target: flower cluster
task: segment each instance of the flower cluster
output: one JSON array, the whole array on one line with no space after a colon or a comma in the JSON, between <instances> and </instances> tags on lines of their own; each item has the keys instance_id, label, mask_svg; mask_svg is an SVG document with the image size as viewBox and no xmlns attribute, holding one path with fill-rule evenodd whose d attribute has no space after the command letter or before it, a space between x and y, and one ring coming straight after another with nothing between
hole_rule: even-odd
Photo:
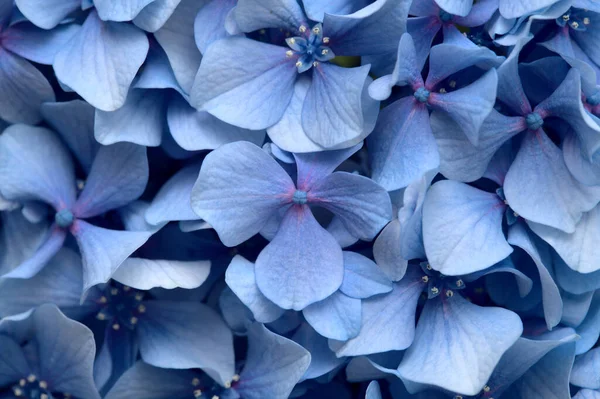
<instances>
[{"instance_id":1,"label":"flower cluster","mask_svg":"<svg viewBox=\"0 0 600 399\"><path fill-rule=\"evenodd\" d=\"M0 399L600 399L600 0L0 0Z\"/></svg>"}]
</instances>

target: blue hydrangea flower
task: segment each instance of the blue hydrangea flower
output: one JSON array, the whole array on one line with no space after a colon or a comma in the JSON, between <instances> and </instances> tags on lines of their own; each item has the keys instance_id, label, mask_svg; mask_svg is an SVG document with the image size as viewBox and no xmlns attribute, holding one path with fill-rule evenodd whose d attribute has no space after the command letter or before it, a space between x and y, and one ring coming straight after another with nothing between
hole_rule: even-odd
<instances>
[{"instance_id":1,"label":"blue hydrangea flower","mask_svg":"<svg viewBox=\"0 0 600 399\"><path fill-rule=\"evenodd\" d=\"M382 0L349 16L326 15L322 24L309 21L297 0L274 0L268 1L240 0L232 12L238 28L245 33L274 29L275 44L267 43L241 36L226 38L215 42L206 49L192 90L191 101L196 108L207 111L226 122L243 128L259 130L274 126L285 114L293 113L294 131L289 134L306 135L308 140L323 148L349 147L362 140L371 130L378 111L374 101L363 95L368 79L369 66L343 68L328 62L336 56L347 55L366 55L384 53L394 49L395 41L387 40L389 35L396 37L404 31L408 3ZM288 111L288 106L296 92L302 99L298 105ZM303 80L305 88L294 86Z\"/></svg>"},{"instance_id":2,"label":"blue hydrangea flower","mask_svg":"<svg viewBox=\"0 0 600 399\"><path fill-rule=\"evenodd\" d=\"M119 265L147 240L152 235L153 231L118 231L95 226L86 220L127 204L142 195L148 179L148 164L145 148L131 144L123 143L100 148L93 158L87 179L82 190L78 192L73 162L70 155L54 132L44 128L21 125L12 125L0 137L0 190L4 197L17 201L39 201L49 206L54 213L48 235L30 258L20 263L6 265L11 270L3 277L20 278L30 278L40 271L51 257L62 247L69 232L75 236L83 258L84 274L84 292L95 284L106 282ZM89 153L81 152L80 158L84 159ZM74 141L80 145L86 140Z\"/></svg>"}]
</instances>

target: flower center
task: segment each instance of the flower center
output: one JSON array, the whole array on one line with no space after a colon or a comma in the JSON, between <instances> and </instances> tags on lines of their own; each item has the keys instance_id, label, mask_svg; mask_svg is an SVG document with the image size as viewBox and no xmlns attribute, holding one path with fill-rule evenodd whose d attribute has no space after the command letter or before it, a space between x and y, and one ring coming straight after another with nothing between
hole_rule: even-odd
<instances>
[{"instance_id":1,"label":"flower center","mask_svg":"<svg viewBox=\"0 0 600 399\"><path fill-rule=\"evenodd\" d=\"M285 40L291 50L287 51L286 55L290 57L297 56L296 66L299 73L305 72L312 67L318 66L319 62L325 62L332 59L336 56L331 49L326 45L329 43L329 38L323 36L322 24L318 23L310 30L310 34L306 37L307 28L303 26L299 27L299 32L305 36L300 36L292 37Z\"/></svg>"},{"instance_id":2,"label":"flower center","mask_svg":"<svg viewBox=\"0 0 600 399\"><path fill-rule=\"evenodd\" d=\"M19 383L13 386L12 389L14 395L19 398L28 399L45 399L62 398L67 395L53 395L48 388L48 383L42 380L38 380L35 375L32 374L27 377L20 379Z\"/></svg>"},{"instance_id":3,"label":"flower center","mask_svg":"<svg viewBox=\"0 0 600 399\"><path fill-rule=\"evenodd\" d=\"M591 24L591 20L587 13L587 11L582 9L571 8L563 15L556 19L556 23L560 26L563 27L567 25L572 29L578 31L586 31L588 26Z\"/></svg>"},{"instance_id":4,"label":"flower center","mask_svg":"<svg viewBox=\"0 0 600 399\"><path fill-rule=\"evenodd\" d=\"M68 209L62 209L55 214L55 221L58 226L62 228L67 228L71 226L73 224L74 220L74 216L70 210Z\"/></svg>"},{"instance_id":5,"label":"flower center","mask_svg":"<svg viewBox=\"0 0 600 399\"><path fill-rule=\"evenodd\" d=\"M202 399L223 399L226 397L234 398L231 394L232 392L228 390L238 382L240 377L237 374L233 376L231 381L226 382L224 387L220 386L207 376L203 374L198 374L198 376L192 379L191 384L193 390L192 395L193 398Z\"/></svg>"},{"instance_id":6,"label":"flower center","mask_svg":"<svg viewBox=\"0 0 600 399\"><path fill-rule=\"evenodd\" d=\"M133 330L137 324L141 314L145 313L146 309L142 302L146 293L112 281L107 287L104 294L98 300L103 306L96 316L97 319L111 322L113 330L118 330L123 326L131 330Z\"/></svg>"},{"instance_id":7,"label":"flower center","mask_svg":"<svg viewBox=\"0 0 600 399\"><path fill-rule=\"evenodd\" d=\"M543 119L542 118L538 113L534 112L532 112L526 116L526 122L529 130L536 130L542 127L544 123Z\"/></svg>"},{"instance_id":8,"label":"flower center","mask_svg":"<svg viewBox=\"0 0 600 399\"><path fill-rule=\"evenodd\" d=\"M300 190L295 190L294 194L292 199L295 204L299 205L303 205L307 203L307 192Z\"/></svg>"},{"instance_id":9,"label":"flower center","mask_svg":"<svg viewBox=\"0 0 600 399\"><path fill-rule=\"evenodd\" d=\"M418 101L422 103L426 103L428 100L431 92L423 87L419 87L414 93L414 96Z\"/></svg>"},{"instance_id":10,"label":"flower center","mask_svg":"<svg viewBox=\"0 0 600 399\"><path fill-rule=\"evenodd\" d=\"M443 10L440 10L439 14L439 18L444 22L448 22L452 20L453 15Z\"/></svg>"},{"instance_id":11,"label":"flower center","mask_svg":"<svg viewBox=\"0 0 600 399\"><path fill-rule=\"evenodd\" d=\"M461 290L465 288L465 283L461 278L454 276L446 276L432 268L428 262L421 262L420 265L423 272L422 281L428 285L427 290L427 296L429 300L438 296L443 292L446 297L452 297L455 290Z\"/></svg>"}]
</instances>

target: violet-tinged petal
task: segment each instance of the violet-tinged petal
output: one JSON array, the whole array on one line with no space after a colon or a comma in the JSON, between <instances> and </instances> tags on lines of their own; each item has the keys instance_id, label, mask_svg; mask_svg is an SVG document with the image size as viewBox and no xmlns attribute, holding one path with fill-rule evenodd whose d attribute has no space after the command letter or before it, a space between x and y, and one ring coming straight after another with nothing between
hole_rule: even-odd
<instances>
[{"instance_id":1,"label":"violet-tinged petal","mask_svg":"<svg viewBox=\"0 0 600 399\"><path fill-rule=\"evenodd\" d=\"M14 54L7 50L0 48L0 90L3 94L0 98L0 118L13 123L21 123L36 124L42 119L39 110L42 103L47 102L51 102L55 100L53 89L45 77L39 70L24 59Z\"/></svg>"},{"instance_id":2,"label":"violet-tinged petal","mask_svg":"<svg viewBox=\"0 0 600 399\"><path fill-rule=\"evenodd\" d=\"M593 186L600 185L600 155L594 155L590 161L582 149L580 141L575 134L569 134L564 140L562 144L562 150L564 161L571 174L581 183L586 185Z\"/></svg>"},{"instance_id":3,"label":"violet-tinged petal","mask_svg":"<svg viewBox=\"0 0 600 399\"><path fill-rule=\"evenodd\" d=\"M368 66L353 68L343 68L332 64L321 63L315 69L312 76L312 82L307 92L302 111L302 125L307 135L311 140L324 147L334 147L353 140L362 135L365 122L363 112L363 88L368 82Z\"/></svg>"},{"instance_id":4,"label":"violet-tinged petal","mask_svg":"<svg viewBox=\"0 0 600 399\"><path fill-rule=\"evenodd\" d=\"M83 259L84 277L83 291L85 292L91 287L97 284L107 282L120 265L134 252L146 242L153 233L144 231L126 231L110 230L92 225L82 220L77 220L71 228L71 230L77 241Z\"/></svg>"},{"instance_id":5,"label":"violet-tinged petal","mask_svg":"<svg viewBox=\"0 0 600 399\"><path fill-rule=\"evenodd\" d=\"M215 41L230 36L225 27L225 22L228 15L238 2L235 0L210 0L200 9L195 18L194 25L194 33L195 41L201 53L205 53L209 45Z\"/></svg>"},{"instance_id":6,"label":"violet-tinged petal","mask_svg":"<svg viewBox=\"0 0 600 399\"><path fill-rule=\"evenodd\" d=\"M294 33L299 33L299 28L302 26L309 28L306 18L300 4L295 0L238 0L237 6L233 9L233 15L238 27L245 32L252 32L260 29L271 28L279 28Z\"/></svg>"},{"instance_id":7,"label":"violet-tinged petal","mask_svg":"<svg viewBox=\"0 0 600 399\"><path fill-rule=\"evenodd\" d=\"M416 57L416 62L414 66L417 69L422 69L428 57L431 46L435 37L442 27L442 24L440 20L437 16L423 16L425 17L409 18L407 24L407 29L415 41Z\"/></svg>"},{"instance_id":8,"label":"violet-tinged petal","mask_svg":"<svg viewBox=\"0 0 600 399\"><path fill-rule=\"evenodd\" d=\"M177 97L171 100L168 108L167 119L171 134L179 146L188 151L211 150L219 147L224 144L242 140L251 142L257 145L262 145L265 135L264 131L254 131L237 127L226 123L205 111L198 111L193 108L182 98Z\"/></svg>"},{"instance_id":9,"label":"violet-tinged petal","mask_svg":"<svg viewBox=\"0 0 600 399\"><path fill-rule=\"evenodd\" d=\"M307 194L307 199L310 204L317 205L329 210L339 217L344 225L351 235L364 240L372 240L392 217L392 209L390 199L385 189L366 177L345 172L336 172L326 177L314 185Z\"/></svg>"},{"instance_id":10,"label":"violet-tinged petal","mask_svg":"<svg viewBox=\"0 0 600 399\"><path fill-rule=\"evenodd\" d=\"M180 170L165 183L161 188L146 211L145 218L148 223L155 225L170 221L176 221L195 220L200 219L192 209L190 203L190 199L193 187L197 179L200 168L196 163Z\"/></svg>"},{"instance_id":11,"label":"violet-tinged petal","mask_svg":"<svg viewBox=\"0 0 600 399\"><path fill-rule=\"evenodd\" d=\"M522 323L518 315L505 309L494 307L480 307L469 302L458 293L448 298L444 295L427 301L418 323L414 341L407 351L398 369L401 378L417 384L427 384L465 395L476 395L483 388L503 354L516 342L523 330ZM446 348L440 353L439 348Z\"/></svg>"},{"instance_id":12,"label":"violet-tinged petal","mask_svg":"<svg viewBox=\"0 0 600 399\"><path fill-rule=\"evenodd\" d=\"M232 260L226 271L225 280L227 284L235 294L250 310L257 321L263 323L269 323L278 319L283 315L284 311L264 296L257 286L255 277L254 264L248 261L240 255L236 255Z\"/></svg>"},{"instance_id":13,"label":"violet-tinged petal","mask_svg":"<svg viewBox=\"0 0 600 399\"><path fill-rule=\"evenodd\" d=\"M297 186L299 190L309 191L315 184L319 184L319 181L327 177L339 166L347 159L362 148L362 141L356 145L345 149L330 151L294 154L297 166Z\"/></svg>"},{"instance_id":14,"label":"violet-tinged petal","mask_svg":"<svg viewBox=\"0 0 600 399\"><path fill-rule=\"evenodd\" d=\"M112 277L115 280L130 287L142 290L148 290L152 288L159 287L167 289L179 288L190 289L196 288L203 284L208 277L211 266L211 261L183 261L146 259L130 257L121 264Z\"/></svg>"},{"instance_id":15,"label":"violet-tinged petal","mask_svg":"<svg viewBox=\"0 0 600 399\"><path fill-rule=\"evenodd\" d=\"M446 275L463 275L487 268L507 257L512 251L505 238L502 229L502 220L506 207L502 200L494 193L488 193L462 183L448 180L436 183L428 190L423 207L423 236L426 254L432 268Z\"/></svg>"},{"instance_id":16,"label":"violet-tinged petal","mask_svg":"<svg viewBox=\"0 0 600 399\"><path fill-rule=\"evenodd\" d=\"M498 81L497 73L495 69L491 69L475 82L461 89L447 93L431 93L429 103L433 109L443 111L452 119L457 123L457 125L467 137L471 143L477 145L479 140L479 134L482 124L493 108L496 98L496 89Z\"/></svg>"},{"instance_id":17,"label":"violet-tinged petal","mask_svg":"<svg viewBox=\"0 0 600 399\"><path fill-rule=\"evenodd\" d=\"M78 34L71 39L56 56L53 66L57 77L62 83L74 90L93 106L104 111L114 111L124 104L128 90L138 70L144 61L148 52L149 46L148 39L144 33L132 25L101 21L96 12L92 11L88 16ZM90 79L90 73L94 75L94 79Z\"/></svg>"},{"instance_id":18,"label":"violet-tinged petal","mask_svg":"<svg viewBox=\"0 0 600 399\"><path fill-rule=\"evenodd\" d=\"M373 180L389 191L405 187L428 171L436 168L439 164L439 156L436 143L430 127L427 108L412 97L403 98L386 107L381 113L373 133L368 137L367 141L369 148Z\"/></svg>"},{"instance_id":19,"label":"violet-tinged petal","mask_svg":"<svg viewBox=\"0 0 600 399\"><path fill-rule=\"evenodd\" d=\"M140 345L140 351L143 361L156 367L181 369L200 368L219 383L224 384L231 379L234 374L234 358L232 336L231 332L217 312L202 303L175 301L144 301L146 311L139 321L137 333Z\"/></svg>"},{"instance_id":20,"label":"violet-tinged petal","mask_svg":"<svg viewBox=\"0 0 600 399\"><path fill-rule=\"evenodd\" d=\"M133 23L140 28L148 32L155 32L161 28L167 21L181 2L181 0L155 0L142 9L133 20Z\"/></svg>"},{"instance_id":21,"label":"violet-tinged petal","mask_svg":"<svg viewBox=\"0 0 600 399\"><path fill-rule=\"evenodd\" d=\"M201 55L197 47L193 36L194 28L194 20L197 13L204 3L203 1L183 0L179 4L173 13L163 26L153 34L154 36L167 55L175 76L182 89L187 93L190 93L193 85L197 70L200 65Z\"/></svg>"},{"instance_id":22,"label":"violet-tinged petal","mask_svg":"<svg viewBox=\"0 0 600 399\"><path fill-rule=\"evenodd\" d=\"M53 63L56 53L79 31L79 27L73 24L63 25L49 31L43 30L35 26L25 23L21 23L10 27L4 33L8 39L3 40L2 46L6 49L24 58L34 62L49 65Z\"/></svg>"},{"instance_id":23,"label":"violet-tinged petal","mask_svg":"<svg viewBox=\"0 0 600 399\"><path fill-rule=\"evenodd\" d=\"M411 266L402 280L394 284L392 291L386 294L376 296L362 301L362 325L359 335L345 342L330 342L330 347L335 351L337 356L354 356L385 352L392 350L404 350L411 345L415 336L415 317L417 302L425 285L417 268Z\"/></svg>"},{"instance_id":24,"label":"violet-tinged petal","mask_svg":"<svg viewBox=\"0 0 600 399\"><path fill-rule=\"evenodd\" d=\"M566 167L561 152L541 128L536 131L527 131L516 158L506 176L504 187L504 191L510 207L525 219L559 229L568 233L574 232L576 224L581 218L584 212L590 211L600 200L600 188L585 186L575 180Z\"/></svg>"},{"instance_id":25,"label":"violet-tinged petal","mask_svg":"<svg viewBox=\"0 0 600 399\"><path fill-rule=\"evenodd\" d=\"M104 146L100 148L96 156L82 192L73 208L74 215L79 218L87 218L101 214L109 210L121 207L138 198L143 192L148 181L148 161L145 147L129 143L119 143L108 146Z\"/></svg>"},{"instance_id":26,"label":"violet-tinged petal","mask_svg":"<svg viewBox=\"0 0 600 399\"><path fill-rule=\"evenodd\" d=\"M5 129L0 138L0 188L5 199L22 201L31 200L40 200L50 204L57 210L70 207L75 200L75 182L74 169L70 155L53 132L44 128L21 125L13 125Z\"/></svg>"},{"instance_id":27,"label":"violet-tinged petal","mask_svg":"<svg viewBox=\"0 0 600 399\"><path fill-rule=\"evenodd\" d=\"M16 5L24 16L30 21L37 26L44 29L51 29L55 27L71 13L81 7L81 0L15 0Z\"/></svg>"},{"instance_id":28,"label":"violet-tinged petal","mask_svg":"<svg viewBox=\"0 0 600 399\"><path fill-rule=\"evenodd\" d=\"M94 108L86 102L81 100L73 100L68 102L52 103L44 103L41 108L41 112L47 123L59 133L86 172L87 174L91 168L93 161L100 146L94 137Z\"/></svg>"},{"instance_id":29,"label":"violet-tinged petal","mask_svg":"<svg viewBox=\"0 0 600 399\"><path fill-rule=\"evenodd\" d=\"M341 248L332 236L317 223L308 205L293 205L287 210L280 227L274 239L265 247L256 260L256 281L261 292L270 300L282 308L287 309L301 310L312 303L325 299L339 288L343 280L343 258Z\"/></svg>"},{"instance_id":30,"label":"violet-tinged petal","mask_svg":"<svg viewBox=\"0 0 600 399\"><path fill-rule=\"evenodd\" d=\"M245 241L260 231L272 215L287 204L291 203L295 188L290 177L273 158L260 148L250 143L241 141L225 145L207 155L205 159L197 181L192 191L191 204L194 211L217 231L222 242L228 246L235 246Z\"/></svg>"},{"instance_id":31,"label":"violet-tinged petal","mask_svg":"<svg viewBox=\"0 0 600 399\"><path fill-rule=\"evenodd\" d=\"M356 337L361 329L361 300L349 297L340 291L336 291L331 295L323 300L309 305L303 310L303 315L308 323L320 334L327 338L344 341Z\"/></svg>"},{"instance_id":32,"label":"violet-tinged petal","mask_svg":"<svg viewBox=\"0 0 600 399\"><path fill-rule=\"evenodd\" d=\"M344 278L339 291L352 298L363 299L379 294L387 293L392 290L392 284L386 275L375 262L364 256L354 252L343 251L344 261Z\"/></svg>"},{"instance_id":33,"label":"violet-tinged petal","mask_svg":"<svg viewBox=\"0 0 600 399\"><path fill-rule=\"evenodd\" d=\"M191 104L198 109L207 111L223 121L243 128L259 130L267 128L280 120L290 101L294 90L294 83L298 74L294 58L287 58L285 48L255 41L241 37L231 37L214 42L205 53L191 91Z\"/></svg>"},{"instance_id":34,"label":"violet-tinged petal","mask_svg":"<svg viewBox=\"0 0 600 399\"><path fill-rule=\"evenodd\" d=\"M466 16L471 10L473 6L473 0L436 0L436 3L445 11L451 14L462 16Z\"/></svg>"},{"instance_id":35,"label":"violet-tinged petal","mask_svg":"<svg viewBox=\"0 0 600 399\"><path fill-rule=\"evenodd\" d=\"M284 399L288 398L293 388L308 369L311 359L309 352L295 342L271 332L261 324L253 323L248 330L248 342L249 346L246 358L246 363L240 375L240 385L236 389L244 399L261 399L265 398L276 399Z\"/></svg>"}]
</instances>

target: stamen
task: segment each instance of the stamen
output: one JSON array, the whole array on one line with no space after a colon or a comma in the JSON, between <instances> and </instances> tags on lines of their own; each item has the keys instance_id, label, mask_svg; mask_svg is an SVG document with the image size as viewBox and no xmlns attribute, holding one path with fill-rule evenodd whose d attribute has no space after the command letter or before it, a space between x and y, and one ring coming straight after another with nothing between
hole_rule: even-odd
<instances>
[{"instance_id":1,"label":"stamen","mask_svg":"<svg viewBox=\"0 0 600 399\"><path fill-rule=\"evenodd\" d=\"M316 27L313 27L312 32L316 34L319 34L320 32L320 30L318 26L314 26Z\"/></svg>"},{"instance_id":2,"label":"stamen","mask_svg":"<svg viewBox=\"0 0 600 399\"><path fill-rule=\"evenodd\" d=\"M446 89L445 88L441 88L439 91L439 93L443 94L447 93Z\"/></svg>"},{"instance_id":3,"label":"stamen","mask_svg":"<svg viewBox=\"0 0 600 399\"><path fill-rule=\"evenodd\" d=\"M295 65L299 68L303 66L301 65L303 65L301 61L297 61Z\"/></svg>"},{"instance_id":4,"label":"stamen","mask_svg":"<svg viewBox=\"0 0 600 399\"><path fill-rule=\"evenodd\" d=\"M301 33L305 33L307 31L307 27L303 25L302 24L299 28L299 30Z\"/></svg>"},{"instance_id":5,"label":"stamen","mask_svg":"<svg viewBox=\"0 0 600 399\"><path fill-rule=\"evenodd\" d=\"M13 388L13 392L15 396L19 397L23 395L23 391L19 388Z\"/></svg>"},{"instance_id":6,"label":"stamen","mask_svg":"<svg viewBox=\"0 0 600 399\"><path fill-rule=\"evenodd\" d=\"M101 296L99 299L99 302L103 304L107 303L107 298L105 296Z\"/></svg>"},{"instance_id":7,"label":"stamen","mask_svg":"<svg viewBox=\"0 0 600 399\"><path fill-rule=\"evenodd\" d=\"M197 398L201 397L202 395L202 391L198 389L199 390L194 390L193 393L194 397Z\"/></svg>"},{"instance_id":8,"label":"stamen","mask_svg":"<svg viewBox=\"0 0 600 399\"><path fill-rule=\"evenodd\" d=\"M590 23L590 18L586 17L583 20L584 25L589 25Z\"/></svg>"},{"instance_id":9,"label":"stamen","mask_svg":"<svg viewBox=\"0 0 600 399\"><path fill-rule=\"evenodd\" d=\"M579 23L575 22L573 22L572 24L571 22L571 27L575 29L577 29L579 27Z\"/></svg>"},{"instance_id":10,"label":"stamen","mask_svg":"<svg viewBox=\"0 0 600 399\"><path fill-rule=\"evenodd\" d=\"M316 61L314 62L313 63L313 67L317 67L319 64L320 63Z\"/></svg>"},{"instance_id":11,"label":"stamen","mask_svg":"<svg viewBox=\"0 0 600 399\"><path fill-rule=\"evenodd\" d=\"M294 39L293 37L289 39L289 43L291 44L295 44L295 37Z\"/></svg>"},{"instance_id":12,"label":"stamen","mask_svg":"<svg viewBox=\"0 0 600 399\"><path fill-rule=\"evenodd\" d=\"M432 270L432 268L430 264L429 263L426 265L426 269L428 270Z\"/></svg>"},{"instance_id":13,"label":"stamen","mask_svg":"<svg viewBox=\"0 0 600 399\"><path fill-rule=\"evenodd\" d=\"M130 319L131 324L135 324L133 325L137 324L138 320L138 318L134 316Z\"/></svg>"},{"instance_id":14,"label":"stamen","mask_svg":"<svg viewBox=\"0 0 600 399\"><path fill-rule=\"evenodd\" d=\"M323 49L321 53L323 55L327 55L329 52L329 50L327 49Z\"/></svg>"},{"instance_id":15,"label":"stamen","mask_svg":"<svg viewBox=\"0 0 600 399\"><path fill-rule=\"evenodd\" d=\"M126 292L130 291L132 289L128 286L123 286L123 290Z\"/></svg>"},{"instance_id":16,"label":"stamen","mask_svg":"<svg viewBox=\"0 0 600 399\"><path fill-rule=\"evenodd\" d=\"M492 389L487 385L486 384L483 388L484 393L485 392L488 392Z\"/></svg>"},{"instance_id":17,"label":"stamen","mask_svg":"<svg viewBox=\"0 0 600 399\"><path fill-rule=\"evenodd\" d=\"M200 380L198 378L194 377L192 380L191 384L194 386L198 386L200 384Z\"/></svg>"},{"instance_id":18,"label":"stamen","mask_svg":"<svg viewBox=\"0 0 600 399\"><path fill-rule=\"evenodd\" d=\"M117 288L112 288L110 292L112 296L113 295L114 297L114 295L118 295L119 291Z\"/></svg>"},{"instance_id":19,"label":"stamen","mask_svg":"<svg viewBox=\"0 0 600 399\"><path fill-rule=\"evenodd\" d=\"M19 384L19 385L23 387L24 386L26 385L26 380L24 379L20 379Z\"/></svg>"},{"instance_id":20,"label":"stamen","mask_svg":"<svg viewBox=\"0 0 600 399\"><path fill-rule=\"evenodd\" d=\"M236 374L232 377L232 381L237 382L240 380L240 376L237 374Z\"/></svg>"},{"instance_id":21,"label":"stamen","mask_svg":"<svg viewBox=\"0 0 600 399\"><path fill-rule=\"evenodd\" d=\"M116 323L112 325L112 328L116 331L120 329L120 325L117 323Z\"/></svg>"},{"instance_id":22,"label":"stamen","mask_svg":"<svg viewBox=\"0 0 600 399\"><path fill-rule=\"evenodd\" d=\"M462 287L464 284L464 282L460 279L456 281L456 286L458 287Z\"/></svg>"},{"instance_id":23,"label":"stamen","mask_svg":"<svg viewBox=\"0 0 600 399\"><path fill-rule=\"evenodd\" d=\"M429 277L427 276L422 276L422 280L425 284L426 283L429 281Z\"/></svg>"},{"instance_id":24,"label":"stamen","mask_svg":"<svg viewBox=\"0 0 600 399\"><path fill-rule=\"evenodd\" d=\"M231 381L227 381L226 383L225 381L224 387L228 389L231 388Z\"/></svg>"},{"instance_id":25,"label":"stamen","mask_svg":"<svg viewBox=\"0 0 600 399\"><path fill-rule=\"evenodd\" d=\"M457 83L457 82L453 80L449 82L449 86L452 88L455 88Z\"/></svg>"},{"instance_id":26,"label":"stamen","mask_svg":"<svg viewBox=\"0 0 600 399\"><path fill-rule=\"evenodd\" d=\"M286 52L286 57L291 58L293 55L293 51L289 50L287 51Z\"/></svg>"},{"instance_id":27,"label":"stamen","mask_svg":"<svg viewBox=\"0 0 600 399\"><path fill-rule=\"evenodd\" d=\"M139 301L141 301L143 298L143 294L141 293L136 293L135 295L135 299Z\"/></svg>"},{"instance_id":28,"label":"stamen","mask_svg":"<svg viewBox=\"0 0 600 399\"><path fill-rule=\"evenodd\" d=\"M48 385L46 381L40 381L39 383L39 387L43 389L47 389L48 387Z\"/></svg>"},{"instance_id":29,"label":"stamen","mask_svg":"<svg viewBox=\"0 0 600 399\"><path fill-rule=\"evenodd\" d=\"M141 304L138 306L138 310L140 313L144 313L146 310L146 309L145 305Z\"/></svg>"},{"instance_id":30,"label":"stamen","mask_svg":"<svg viewBox=\"0 0 600 399\"><path fill-rule=\"evenodd\" d=\"M36 381L37 377L33 374L31 374L27 377L27 381L32 382Z\"/></svg>"},{"instance_id":31,"label":"stamen","mask_svg":"<svg viewBox=\"0 0 600 399\"><path fill-rule=\"evenodd\" d=\"M439 293L439 289L437 287L433 287L432 286L431 291L433 294L437 294Z\"/></svg>"},{"instance_id":32,"label":"stamen","mask_svg":"<svg viewBox=\"0 0 600 399\"><path fill-rule=\"evenodd\" d=\"M563 21L567 22L568 20L569 22L570 16L567 14L566 14L562 16Z\"/></svg>"},{"instance_id":33,"label":"stamen","mask_svg":"<svg viewBox=\"0 0 600 399\"><path fill-rule=\"evenodd\" d=\"M322 41L324 44L328 44L330 40L330 38L328 37L323 37Z\"/></svg>"},{"instance_id":34,"label":"stamen","mask_svg":"<svg viewBox=\"0 0 600 399\"><path fill-rule=\"evenodd\" d=\"M454 294L452 290L447 290L446 292L446 296L450 298L450 296L451 298Z\"/></svg>"}]
</instances>

